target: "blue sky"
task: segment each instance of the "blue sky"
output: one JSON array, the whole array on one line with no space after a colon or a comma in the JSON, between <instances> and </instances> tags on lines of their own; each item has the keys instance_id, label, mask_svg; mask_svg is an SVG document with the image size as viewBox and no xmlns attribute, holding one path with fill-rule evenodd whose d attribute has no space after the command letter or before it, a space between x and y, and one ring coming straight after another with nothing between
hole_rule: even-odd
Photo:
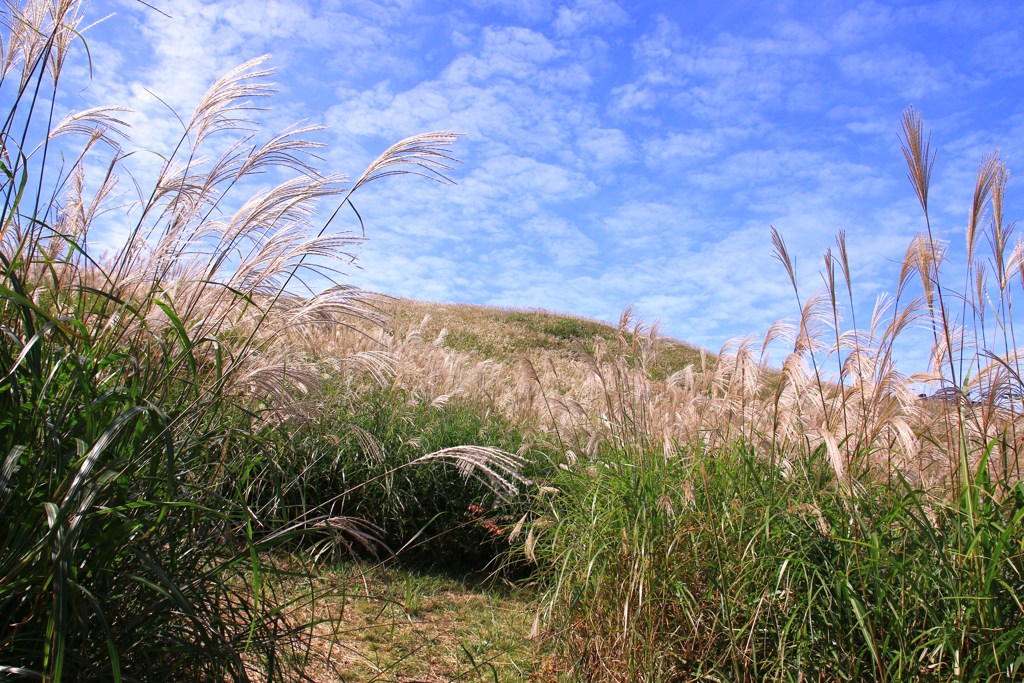
<instances>
[{"instance_id":1,"label":"blue sky","mask_svg":"<svg viewBox=\"0 0 1024 683\"><path fill-rule=\"evenodd\" d=\"M911 104L924 116L938 151L932 194L934 228L960 254L973 179L982 154L999 148L1013 173L1024 165L1024 12L1017 2L615 2L608 0L325 1L289 0L150 0L163 14L131 0L93 0L91 18L115 14L86 33L95 70L91 85L73 94L72 106L117 103L133 107L134 145L157 151L181 131L163 102L186 116L215 77L248 58L270 52L279 93L260 116L269 134L298 120L325 125L322 169L358 175L374 157L399 138L431 130L460 130L452 187L404 177L370 187L355 201L367 223L367 239L349 281L385 293L431 300L543 308L614 321L629 304L645 321L661 320L663 332L716 351L727 339L765 331L777 318L794 316L797 309L783 268L772 258L770 225L783 233L808 294L820 285L821 252L845 229L850 247L857 301L869 312L877 294L892 290L905 247L923 222L905 172L898 136L900 113ZM1021 216L1019 184L1011 179L1006 215ZM920 363L924 354L909 348L908 364Z\"/></svg>"}]
</instances>

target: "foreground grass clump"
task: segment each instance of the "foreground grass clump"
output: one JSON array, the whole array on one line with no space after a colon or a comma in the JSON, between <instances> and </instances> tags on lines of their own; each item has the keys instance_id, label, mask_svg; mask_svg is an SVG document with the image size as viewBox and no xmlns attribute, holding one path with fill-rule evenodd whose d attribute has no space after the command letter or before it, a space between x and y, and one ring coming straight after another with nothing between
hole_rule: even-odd
<instances>
[{"instance_id":1,"label":"foreground grass clump","mask_svg":"<svg viewBox=\"0 0 1024 683\"><path fill-rule=\"evenodd\" d=\"M1024 613L1019 602L1024 586L1024 485L1004 488L981 466L962 496L950 502L905 485L891 487L864 479L853 494L840 487L822 449L784 465L739 446L723 452L668 458L662 453L607 452L564 473L546 496L547 510L529 544L549 583L542 609L553 641L563 645L562 669L573 680L616 680L861 681L1015 680L1024 662Z\"/></svg>"},{"instance_id":2,"label":"foreground grass clump","mask_svg":"<svg viewBox=\"0 0 1024 683\"><path fill-rule=\"evenodd\" d=\"M313 278L327 278L351 258L352 236L312 222L321 200L345 206L356 189L384 175L411 172L443 180L453 133L412 137L390 149L353 183L315 171L308 152L318 146L302 138L313 129L292 129L254 145L247 101L271 93L258 58L226 74L206 93L130 211L120 214L118 174L126 170L120 107L87 110L56 120L63 94L62 73L81 39L82 5L33 1L1 9L0 101L4 106L0 158L0 610L0 674L27 680L273 680L296 677L301 626L285 620L261 559L264 551L311 533L358 536L360 531L328 510L283 521L274 495L297 484L281 479L275 460L297 457L286 439L268 440L303 419L301 399L324 375L308 345L316 335L354 318L371 325L382 322L360 291L333 285L312 296L299 296ZM101 258L92 247L112 224L129 232L122 248ZM436 457L471 471L486 461L459 452ZM239 188L259 179L279 181L253 196L238 197Z\"/></svg>"}]
</instances>

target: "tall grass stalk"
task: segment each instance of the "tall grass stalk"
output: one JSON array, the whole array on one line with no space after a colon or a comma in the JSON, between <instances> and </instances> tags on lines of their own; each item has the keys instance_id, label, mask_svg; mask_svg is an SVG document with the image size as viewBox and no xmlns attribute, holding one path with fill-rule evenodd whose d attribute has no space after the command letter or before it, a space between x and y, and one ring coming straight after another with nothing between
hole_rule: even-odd
<instances>
[{"instance_id":1,"label":"tall grass stalk","mask_svg":"<svg viewBox=\"0 0 1024 683\"><path fill-rule=\"evenodd\" d=\"M255 145L244 117L251 100L272 93L259 57L223 75L201 99L148 190L140 190L136 210L114 218L127 129L116 106L73 113L59 121L64 68L84 40L82 3L33 0L2 9L0 197L0 672L15 678L45 680L241 680L298 675L300 635L274 597L260 552L308 532L358 534L360 529L337 515L307 512L289 523L242 482L273 476L270 433L302 415L300 397L324 375L307 343L325 329L356 320L375 325L381 318L364 293L342 285L323 288L350 259L360 238L316 219L321 203L350 208L352 192L379 178L406 172L444 181L455 133L417 135L390 148L353 182L316 171L309 153L319 145L305 138L314 128L292 128ZM129 238L117 252L101 257L94 250L99 231L116 220L127 221ZM448 453L466 469L499 474L479 452ZM286 179L250 197L237 196L256 176Z\"/></svg>"}]
</instances>

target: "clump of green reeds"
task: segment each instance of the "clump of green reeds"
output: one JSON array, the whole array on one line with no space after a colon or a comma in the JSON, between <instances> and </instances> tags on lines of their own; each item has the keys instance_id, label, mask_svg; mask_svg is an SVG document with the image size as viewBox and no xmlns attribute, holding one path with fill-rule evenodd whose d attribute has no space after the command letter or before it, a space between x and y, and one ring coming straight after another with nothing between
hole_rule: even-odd
<instances>
[{"instance_id":1,"label":"clump of green reeds","mask_svg":"<svg viewBox=\"0 0 1024 683\"><path fill-rule=\"evenodd\" d=\"M777 255L793 281L801 313L796 327L773 326L758 357L749 339L727 347L714 367L691 368L657 383L645 359L658 349L654 334L643 349L591 354L591 379L570 396L544 396L568 460L542 491L525 548L538 567L546 592L539 620L561 653L553 668L573 680L892 681L1013 681L1024 675L1024 488L1019 471L1021 388L1012 313L1013 279L1023 275L1021 242L1012 243L1002 213L1007 172L995 155L983 160L968 220L966 286L957 290L944 284L945 252L930 230L928 195L933 155L918 115L909 109L903 118L903 141L911 179L925 216L925 228L909 247L894 297L880 301L866 329L842 330L844 297L854 309L851 271L844 237L825 256L825 291L802 298L784 241L774 232ZM897 340L922 323L932 336L931 371L907 378L896 366ZM795 344L780 373L766 368L763 348L781 337ZM915 383L931 383L933 396L921 401L913 389ZM979 256L983 240L992 247L988 257Z\"/></svg>"},{"instance_id":2,"label":"clump of green reeds","mask_svg":"<svg viewBox=\"0 0 1024 683\"><path fill-rule=\"evenodd\" d=\"M824 448L791 459L784 469L741 443L714 453L672 457L660 451L611 450L581 461L548 484L543 515L526 543L548 582L540 618L563 655L558 666L574 680L907 681L1016 680L1024 663L1022 607L1024 488L1005 489L982 464L962 496L953 500L936 499L904 482L898 487L866 481L852 498L834 473Z\"/></svg>"},{"instance_id":3,"label":"clump of green reeds","mask_svg":"<svg viewBox=\"0 0 1024 683\"><path fill-rule=\"evenodd\" d=\"M351 259L354 235L314 221L322 201L344 208L358 188L381 177L406 172L445 181L454 133L435 133L412 137L387 150L356 181L317 172L308 153L318 145L304 139L314 128L293 128L257 144L244 117L250 99L271 94L262 58L247 62L218 80L201 100L149 189L140 191L129 212L118 212L125 131L118 106L86 110L57 121L65 68L82 36L82 4L31 0L23 5L6 3L1 13L0 98L4 108L0 138L0 609L0 673L24 679L189 680L279 678L301 663L300 629L275 600L260 551L311 531L365 539L365 528L332 510L282 507L275 496L298 485L276 460L288 456L288 439L270 438L304 415L300 397L324 377L311 345L326 330L352 319L379 325L382 317L364 294L348 286L317 287ZM468 474L504 475L502 453L471 449L424 455L421 460L452 462ZM101 257L93 249L99 231L116 223L129 229L123 248ZM254 178L285 178L276 185L249 197L235 197Z\"/></svg>"}]
</instances>

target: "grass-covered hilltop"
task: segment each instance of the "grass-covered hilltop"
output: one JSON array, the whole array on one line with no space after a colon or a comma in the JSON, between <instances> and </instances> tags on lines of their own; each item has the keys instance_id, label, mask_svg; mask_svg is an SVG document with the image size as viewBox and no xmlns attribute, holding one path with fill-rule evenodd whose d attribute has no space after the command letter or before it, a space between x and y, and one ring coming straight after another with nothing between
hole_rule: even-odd
<instances>
[{"instance_id":1,"label":"grass-covered hilltop","mask_svg":"<svg viewBox=\"0 0 1024 683\"><path fill-rule=\"evenodd\" d=\"M1024 388L1011 302L1024 274L1024 247L1001 212L1009 173L998 155L983 158L966 216L967 262L948 265L928 222L932 152L920 116L908 108L899 130L924 229L909 246L894 294L851 330L840 324L853 308L850 261L842 233L824 255L823 290L803 291L781 235L772 231L776 253L793 285L796 319L709 353L682 344L626 312L617 325L549 312L419 302L360 291L337 276L361 238L335 227L365 185L406 173L444 181L453 170L455 133L425 133L396 143L353 180L320 174L306 127L256 139L244 118L252 100L270 94L261 60L249 61L217 81L183 124L172 155L131 176L122 153L127 131L118 106L64 114L62 69L86 53L82 5L73 1L4 3L0 25L0 482L0 678L43 681L883 681L1014 681L1024 679L1024 486L1021 482ZM932 333L932 369L913 378L899 374L893 352L907 329L923 327ZM112 226L127 237L115 252L94 246ZM765 348L783 343L793 352L770 368Z\"/></svg>"}]
</instances>

